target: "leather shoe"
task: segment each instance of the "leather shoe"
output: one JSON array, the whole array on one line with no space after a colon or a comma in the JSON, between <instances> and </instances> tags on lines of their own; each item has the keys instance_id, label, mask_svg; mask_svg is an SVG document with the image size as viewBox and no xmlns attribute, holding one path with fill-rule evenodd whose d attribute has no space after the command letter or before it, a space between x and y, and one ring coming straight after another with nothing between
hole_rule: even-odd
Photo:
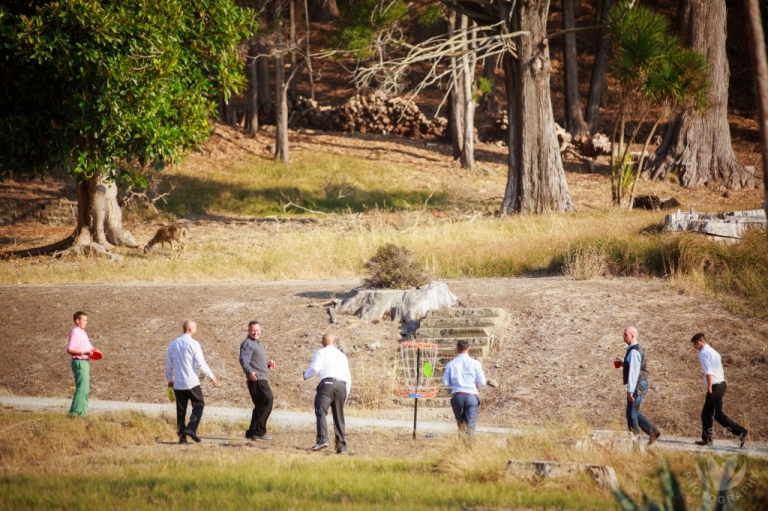
<instances>
[{"instance_id":1,"label":"leather shoe","mask_svg":"<svg viewBox=\"0 0 768 511\"><path fill-rule=\"evenodd\" d=\"M184 429L183 433L193 439L194 441L199 443L201 440L199 436L193 431L189 429Z\"/></svg>"},{"instance_id":2,"label":"leather shoe","mask_svg":"<svg viewBox=\"0 0 768 511\"><path fill-rule=\"evenodd\" d=\"M313 451L318 451L326 448L327 446L328 448L328 443L326 442L324 443L318 443L311 447L310 450Z\"/></svg>"},{"instance_id":3,"label":"leather shoe","mask_svg":"<svg viewBox=\"0 0 768 511\"><path fill-rule=\"evenodd\" d=\"M713 445L711 441L709 442L703 440L699 440L695 442L696 445L701 446L711 446Z\"/></svg>"},{"instance_id":4,"label":"leather shoe","mask_svg":"<svg viewBox=\"0 0 768 511\"><path fill-rule=\"evenodd\" d=\"M183 437L180 437L178 444L183 445L189 444L185 436L181 436Z\"/></svg>"},{"instance_id":5,"label":"leather shoe","mask_svg":"<svg viewBox=\"0 0 768 511\"><path fill-rule=\"evenodd\" d=\"M651 434L648 443L648 445L651 445L656 442L656 440L660 437L661 433L661 432L657 430Z\"/></svg>"},{"instance_id":6,"label":"leather shoe","mask_svg":"<svg viewBox=\"0 0 768 511\"><path fill-rule=\"evenodd\" d=\"M746 440L748 432L749 431L746 431L739 435L740 445L739 447L742 448L744 447Z\"/></svg>"}]
</instances>

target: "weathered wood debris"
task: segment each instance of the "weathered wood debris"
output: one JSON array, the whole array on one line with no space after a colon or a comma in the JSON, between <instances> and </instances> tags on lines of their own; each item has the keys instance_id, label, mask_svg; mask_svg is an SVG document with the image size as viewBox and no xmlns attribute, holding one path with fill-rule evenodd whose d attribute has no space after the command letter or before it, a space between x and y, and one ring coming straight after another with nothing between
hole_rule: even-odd
<instances>
[{"instance_id":1,"label":"weathered wood debris","mask_svg":"<svg viewBox=\"0 0 768 511\"><path fill-rule=\"evenodd\" d=\"M734 243L739 241L746 231L753 228L766 229L766 214L764 210L755 210L737 211L725 213L696 213L692 209L688 212L679 212L670 214L665 217L664 231L669 232L687 231L696 232L706 235L712 239Z\"/></svg>"},{"instance_id":2,"label":"weathered wood debris","mask_svg":"<svg viewBox=\"0 0 768 511\"><path fill-rule=\"evenodd\" d=\"M350 133L358 132L363 133L392 134L398 136L429 140L444 138L448 121L442 117L431 119L422 113L416 104L400 97L391 97L379 92L365 95L356 94L342 105L333 107L329 106L319 106L316 101L299 96L289 115L289 129L305 128Z\"/></svg>"}]
</instances>

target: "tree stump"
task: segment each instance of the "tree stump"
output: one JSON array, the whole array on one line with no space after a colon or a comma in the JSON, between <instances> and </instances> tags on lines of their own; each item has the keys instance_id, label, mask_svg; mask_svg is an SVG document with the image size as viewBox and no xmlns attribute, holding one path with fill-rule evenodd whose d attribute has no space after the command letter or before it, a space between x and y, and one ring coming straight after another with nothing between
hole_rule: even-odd
<instances>
[{"instance_id":1,"label":"tree stump","mask_svg":"<svg viewBox=\"0 0 768 511\"><path fill-rule=\"evenodd\" d=\"M336 309L337 313L354 314L360 316L362 320L370 321L382 319L386 315L394 321L415 321L424 317L429 310L450 307L456 303L457 299L445 283L433 281L429 285L418 288L405 290L387 289L374 289L359 287L354 289L344 296Z\"/></svg>"}]
</instances>

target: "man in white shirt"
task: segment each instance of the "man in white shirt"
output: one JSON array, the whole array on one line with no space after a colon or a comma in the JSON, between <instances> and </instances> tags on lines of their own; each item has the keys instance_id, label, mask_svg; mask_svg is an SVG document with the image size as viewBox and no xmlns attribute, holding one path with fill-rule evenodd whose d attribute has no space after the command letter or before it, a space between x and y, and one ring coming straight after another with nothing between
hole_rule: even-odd
<instances>
[{"instance_id":1,"label":"man in white shirt","mask_svg":"<svg viewBox=\"0 0 768 511\"><path fill-rule=\"evenodd\" d=\"M691 341L695 349L699 350L699 359L707 388L705 403L701 413L702 423L702 436L700 441L696 441L697 445L711 446L713 439L713 418L728 431L740 439L740 449L744 447L748 431L725 415L722 410L724 395L726 391L726 383L720 354L709 345L703 333L697 333L692 337Z\"/></svg>"},{"instance_id":2,"label":"man in white shirt","mask_svg":"<svg viewBox=\"0 0 768 511\"><path fill-rule=\"evenodd\" d=\"M326 333L322 338L322 344L323 348L315 352L310 367L303 374L304 381L317 374L320 379L314 404L317 426L316 444L309 449L313 451L318 451L328 446L328 435L326 418L328 407L331 407L334 422L335 448L337 454L345 454L347 450L345 437L344 404L349 394L351 386L351 374L347 358L335 345L336 340L332 334Z\"/></svg>"},{"instance_id":3,"label":"man in white shirt","mask_svg":"<svg viewBox=\"0 0 768 511\"><path fill-rule=\"evenodd\" d=\"M192 338L196 331L196 323L191 320L186 320L183 325L183 335L171 342L167 354L166 375L169 387L173 387L176 400L178 433L180 444L187 444L187 435L196 442L200 442L200 438L197 434L197 430L204 408L204 400L198 375L198 369L202 370L211 380L215 387L217 383L217 379L205 362L199 342ZM185 425L187 406L191 401L192 407L189 423Z\"/></svg>"},{"instance_id":4,"label":"man in white shirt","mask_svg":"<svg viewBox=\"0 0 768 511\"><path fill-rule=\"evenodd\" d=\"M463 431L471 436L474 434L479 411L479 403L478 389L486 384L486 380L481 363L469 356L469 342L465 340L458 340L456 350L458 355L446 365L443 378L443 384L452 388L451 406L455 416L459 430Z\"/></svg>"},{"instance_id":5,"label":"man in white shirt","mask_svg":"<svg viewBox=\"0 0 768 511\"><path fill-rule=\"evenodd\" d=\"M648 392L648 385L645 353L638 343L638 332L635 326L629 326L624 329L623 338L627 348L623 362L618 365L623 368L623 382L626 386L626 416L628 427L635 435L639 435L641 430L650 436L648 445L653 444L660 436L660 431L640 413L640 407Z\"/></svg>"}]
</instances>

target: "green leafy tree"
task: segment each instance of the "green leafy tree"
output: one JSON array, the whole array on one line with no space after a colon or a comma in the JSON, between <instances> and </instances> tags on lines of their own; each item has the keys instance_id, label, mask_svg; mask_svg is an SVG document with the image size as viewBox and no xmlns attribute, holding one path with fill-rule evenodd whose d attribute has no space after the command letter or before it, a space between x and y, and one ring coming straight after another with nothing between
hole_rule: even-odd
<instances>
[{"instance_id":1,"label":"green leafy tree","mask_svg":"<svg viewBox=\"0 0 768 511\"><path fill-rule=\"evenodd\" d=\"M16 175L43 177L54 168L66 169L78 182L78 225L72 236L54 248L93 246L100 251L116 245L135 247L137 243L123 227L116 197L118 184L142 184L144 171L178 161L186 150L200 144L210 136L209 118L214 114L218 95L226 96L243 85L242 65L237 47L253 30L254 20L231 0L63 0L55 2L9 3L0 10L0 160L0 179Z\"/></svg>"},{"instance_id":2,"label":"green leafy tree","mask_svg":"<svg viewBox=\"0 0 768 511\"><path fill-rule=\"evenodd\" d=\"M685 110L701 112L707 108L709 84L706 78L708 67L705 56L685 47L681 39L672 33L669 19L663 15L643 6L632 6L633 2L626 0L614 6L608 16L614 59L609 72L620 83L620 103L612 135L613 200L616 205L626 202L626 195L631 191L628 203L631 207L632 200L650 141L659 125L673 113ZM639 130L653 111L659 112L645 140L640 160L636 166L629 157L629 147L635 140ZM631 107L640 109L641 117L625 146L625 119Z\"/></svg>"}]
</instances>

